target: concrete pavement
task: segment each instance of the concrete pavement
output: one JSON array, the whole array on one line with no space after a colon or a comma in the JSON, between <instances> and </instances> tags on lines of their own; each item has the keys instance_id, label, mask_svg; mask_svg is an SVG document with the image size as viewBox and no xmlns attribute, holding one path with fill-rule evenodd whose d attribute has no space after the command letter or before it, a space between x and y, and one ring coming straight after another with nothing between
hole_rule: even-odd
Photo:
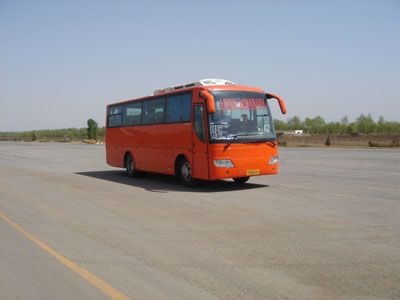
<instances>
[{"instance_id":1,"label":"concrete pavement","mask_svg":"<svg viewBox=\"0 0 400 300\"><path fill-rule=\"evenodd\" d=\"M400 152L387 150L285 149L280 150L281 175L256 177L242 187L237 187L229 180L189 189L178 184L173 177L149 174L137 179L127 178L121 170L105 165L104 146L42 143L0 143L0 212L49 247L131 299L200 299L333 298L400 298ZM0 218L0 299L107 299L109 295L59 261Z\"/></svg>"}]
</instances>

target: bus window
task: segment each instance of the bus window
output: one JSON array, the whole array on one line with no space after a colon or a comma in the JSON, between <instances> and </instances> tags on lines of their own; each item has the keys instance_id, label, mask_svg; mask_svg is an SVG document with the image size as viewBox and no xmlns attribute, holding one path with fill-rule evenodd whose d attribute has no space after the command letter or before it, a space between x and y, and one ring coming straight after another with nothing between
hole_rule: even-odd
<instances>
[{"instance_id":1,"label":"bus window","mask_svg":"<svg viewBox=\"0 0 400 300\"><path fill-rule=\"evenodd\" d=\"M236 142L245 141L260 141L268 139L272 140L276 139L273 127L273 123L269 107L265 100L265 95L258 92L236 91L216 91L212 93L215 100L216 113L209 115L209 123L212 142L225 142L235 140Z\"/></svg>"},{"instance_id":2,"label":"bus window","mask_svg":"<svg viewBox=\"0 0 400 300\"><path fill-rule=\"evenodd\" d=\"M169 123L180 122L181 120L181 95L174 95L167 98L166 112L166 122Z\"/></svg>"},{"instance_id":3,"label":"bus window","mask_svg":"<svg viewBox=\"0 0 400 300\"><path fill-rule=\"evenodd\" d=\"M122 106L114 106L116 107L111 107L109 110L108 123L108 127L118 127L122 126Z\"/></svg>"},{"instance_id":4,"label":"bus window","mask_svg":"<svg viewBox=\"0 0 400 300\"><path fill-rule=\"evenodd\" d=\"M194 108L194 126L196 134L199 139L204 142L205 140L205 131L204 127L203 110L203 106L201 105L196 105Z\"/></svg>"},{"instance_id":5,"label":"bus window","mask_svg":"<svg viewBox=\"0 0 400 300\"><path fill-rule=\"evenodd\" d=\"M154 100L144 101L143 104L142 120L142 124L155 124L164 123L165 121L165 116L164 112L165 106L165 100L163 99L156 99Z\"/></svg>"},{"instance_id":6,"label":"bus window","mask_svg":"<svg viewBox=\"0 0 400 300\"><path fill-rule=\"evenodd\" d=\"M123 121L123 126L141 125L142 103L140 102L133 102L135 103L130 103L124 106Z\"/></svg>"},{"instance_id":7,"label":"bus window","mask_svg":"<svg viewBox=\"0 0 400 300\"><path fill-rule=\"evenodd\" d=\"M170 96L167 98L166 111L166 122L168 123L185 122L189 122L190 120L191 97L191 93L186 93L180 94Z\"/></svg>"},{"instance_id":8,"label":"bus window","mask_svg":"<svg viewBox=\"0 0 400 300\"><path fill-rule=\"evenodd\" d=\"M189 94L183 94L182 97L182 122L189 122L190 120L191 103L192 97L191 93L187 93Z\"/></svg>"}]
</instances>

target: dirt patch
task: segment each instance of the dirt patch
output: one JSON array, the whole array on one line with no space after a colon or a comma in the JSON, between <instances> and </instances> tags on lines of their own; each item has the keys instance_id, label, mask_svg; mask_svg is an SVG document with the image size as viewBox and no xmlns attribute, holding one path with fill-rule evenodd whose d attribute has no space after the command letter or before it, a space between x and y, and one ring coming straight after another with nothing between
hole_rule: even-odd
<instances>
[{"instance_id":1,"label":"dirt patch","mask_svg":"<svg viewBox=\"0 0 400 300\"><path fill-rule=\"evenodd\" d=\"M303 135L299 136L291 135L282 135L278 137L278 142L279 146L296 147L323 147L356 148L383 147L400 148L399 134L387 134L383 135L377 134L370 134L366 135L356 134L352 135L348 134L342 135Z\"/></svg>"}]
</instances>

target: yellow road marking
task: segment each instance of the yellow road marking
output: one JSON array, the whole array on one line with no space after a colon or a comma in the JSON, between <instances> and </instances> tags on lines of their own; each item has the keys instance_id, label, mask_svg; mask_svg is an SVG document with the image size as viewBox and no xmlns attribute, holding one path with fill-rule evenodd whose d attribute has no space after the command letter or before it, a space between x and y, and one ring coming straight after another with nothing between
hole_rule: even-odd
<instances>
[{"instance_id":1,"label":"yellow road marking","mask_svg":"<svg viewBox=\"0 0 400 300\"><path fill-rule=\"evenodd\" d=\"M75 272L79 275L84 279L99 289L108 296L112 299L119 300L129 300L130 298L125 295L97 276L73 262L73 261L62 255L52 248L37 238L20 226L11 220L0 211L0 218L7 223L12 227L30 240L38 246L43 250L55 258L65 266Z\"/></svg>"}]
</instances>

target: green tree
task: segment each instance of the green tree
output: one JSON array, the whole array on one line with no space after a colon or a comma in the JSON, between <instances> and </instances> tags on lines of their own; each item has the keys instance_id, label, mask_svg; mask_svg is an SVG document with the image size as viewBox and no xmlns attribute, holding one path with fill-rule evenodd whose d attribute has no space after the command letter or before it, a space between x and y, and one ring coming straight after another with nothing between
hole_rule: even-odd
<instances>
[{"instance_id":1,"label":"green tree","mask_svg":"<svg viewBox=\"0 0 400 300\"><path fill-rule=\"evenodd\" d=\"M370 133L374 132L376 125L373 119L370 114L366 115L362 114L356 119L357 126L358 124L358 129L360 133Z\"/></svg>"},{"instance_id":2,"label":"green tree","mask_svg":"<svg viewBox=\"0 0 400 300\"><path fill-rule=\"evenodd\" d=\"M387 128L386 123L387 123L384 118L383 116L380 116L377 123L377 131L378 133L382 133L385 132L386 126Z\"/></svg>"},{"instance_id":3,"label":"green tree","mask_svg":"<svg viewBox=\"0 0 400 300\"><path fill-rule=\"evenodd\" d=\"M326 133L333 134L342 133L342 127L341 123L337 122L330 122L324 126L324 132Z\"/></svg>"},{"instance_id":4,"label":"green tree","mask_svg":"<svg viewBox=\"0 0 400 300\"><path fill-rule=\"evenodd\" d=\"M317 133L321 133L324 131L325 121L321 116L318 116L314 118L306 118L304 122L305 127L307 132L313 134Z\"/></svg>"},{"instance_id":5,"label":"green tree","mask_svg":"<svg viewBox=\"0 0 400 300\"><path fill-rule=\"evenodd\" d=\"M313 119L311 118L307 118L309 117L305 118L304 122L305 130L307 133L311 133L311 129L313 126Z\"/></svg>"},{"instance_id":6,"label":"green tree","mask_svg":"<svg viewBox=\"0 0 400 300\"><path fill-rule=\"evenodd\" d=\"M37 137L35 131L32 131L32 141L36 141L37 139Z\"/></svg>"},{"instance_id":7,"label":"green tree","mask_svg":"<svg viewBox=\"0 0 400 300\"><path fill-rule=\"evenodd\" d=\"M274 122L274 126L275 130L280 131L285 131L287 129L287 125L284 121L275 119Z\"/></svg>"},{"instance_id":8,"label":"green tree","mask_svg":"<svg viewBox=\"0 0 400 300\"><path fill-rule=\"evenodd\" d=\"M345 134L347 132L347 128L349 123L349 119L347 115L346 115L341 118L340 122L336 122L334 134L335 133Z\"/></svg>"},{"instance_id":9,"label":"green tree","mask_svg":"<svg viewBox=\"0 0 400 300\"><path fill-rule=\"evenodd\" d=\"M354 134L359 132L358 130L358 126L356 122L352 122L348 124L347 127L346 133L350 134Z\"/></svg>"},{"instance_id":10,"label":"green tree","mask_svg":"<svg viewBox=\"0 0 400 300\"><path fill-rule=\"evenodd\" d=\"M340 123L343 125L347 125L349 122L348 116L347 115L343 117L342 116Z\"/></svg>"},{"instance_id":11,"label":"green tree","mask_svg":"<svg viewBox=\"0 0 400 300\"><path fill-rule=\"evenodd\" d=\"M294 116L288 120L287 123L288 129L293 130L302 129L304 127L300 118L301 117L295 116Z\"/></svg>"},{"instance_id":12,"label":"green tree","mask_svg":"<svg viewBox=\"0 0 400 300\"><path fill-rule=\"evenodd\" d=\"M88 127L87 130L87 135L88 139L97 139L97 134L98 124L95 120L91 119L90 118L87 122Z\"/></svg>"}]
</instances>

